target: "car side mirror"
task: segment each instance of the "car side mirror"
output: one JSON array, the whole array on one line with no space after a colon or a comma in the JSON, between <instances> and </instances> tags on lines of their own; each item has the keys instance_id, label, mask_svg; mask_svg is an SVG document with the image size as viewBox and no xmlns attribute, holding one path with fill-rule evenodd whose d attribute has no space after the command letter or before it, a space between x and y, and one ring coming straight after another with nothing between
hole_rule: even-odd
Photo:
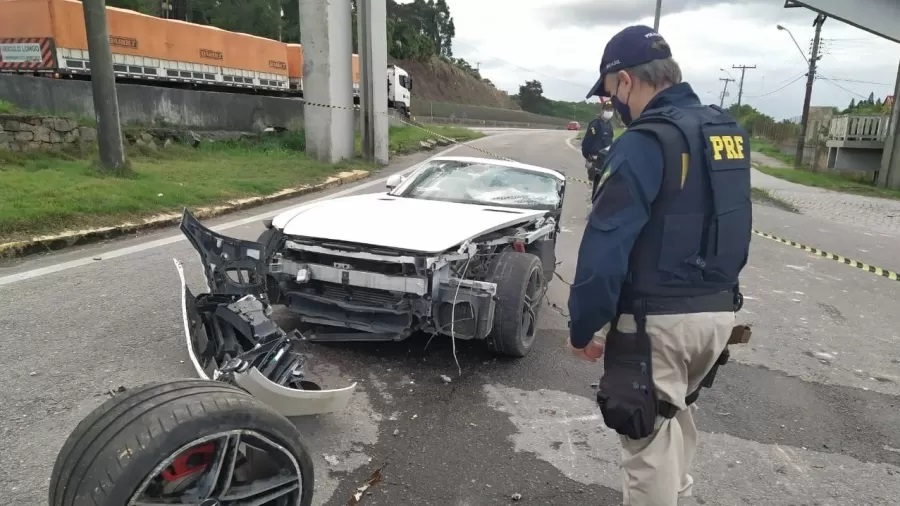
<instances>
[{"instance_id":1,"label":"car side mirror","mask_svg":"<svg viewBox=\"0 0 900 506\"><path fill-rule=\"evenodd\" d=\"M403 175L395 174L388 177L385 184L389 191L390 191L399 186L405 179Z\"/></svg>"}]
</instances>

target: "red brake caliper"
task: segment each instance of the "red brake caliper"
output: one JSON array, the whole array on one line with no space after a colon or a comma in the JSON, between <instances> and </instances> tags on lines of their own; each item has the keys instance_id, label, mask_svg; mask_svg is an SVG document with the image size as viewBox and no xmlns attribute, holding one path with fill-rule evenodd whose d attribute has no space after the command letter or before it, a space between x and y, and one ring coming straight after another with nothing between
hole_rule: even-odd
<instances>
[{"instance_id":1,"label":"red brake caliper","mask_svg":"<svg viewBox=\"0 0 900 506\"><path fill-rule=\"evenodd\" d=\"M196 473L204 471L210 463L214 455L216 447L215 443L205 443L186 450L174 459L172 463L161 472L162 479L170 482L179 480Z\"/></svg>"}]
</instances>

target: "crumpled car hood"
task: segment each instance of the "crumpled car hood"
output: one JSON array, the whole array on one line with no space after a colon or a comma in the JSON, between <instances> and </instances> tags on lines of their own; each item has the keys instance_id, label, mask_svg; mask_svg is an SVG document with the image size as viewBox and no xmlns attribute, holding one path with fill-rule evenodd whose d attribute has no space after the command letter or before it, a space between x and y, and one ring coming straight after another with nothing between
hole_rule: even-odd
<instances>
[{"instance_id":1,"label":"crumpled car hood","mask_svg":"<svg viewBox=\"0 0 900 506\"><path fill-rule=\"evenodd\" d=\"M273 226L283 230L284 235L354 243L425 253L440 253L479 235L543 216L547 211L493 206L488 206L396 197L383 193L375 193L333 199L286 211L273 219Z\"/></svg>"}]
</instances>

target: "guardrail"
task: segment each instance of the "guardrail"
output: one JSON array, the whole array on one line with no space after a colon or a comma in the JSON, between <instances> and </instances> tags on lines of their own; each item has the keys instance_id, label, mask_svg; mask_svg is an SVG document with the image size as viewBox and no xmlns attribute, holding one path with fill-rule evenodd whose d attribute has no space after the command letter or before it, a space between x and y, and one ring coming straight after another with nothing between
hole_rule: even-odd
<instances>
[{"instance_id":1,"label":"guardrail","mask_svg":"<svg viewBox=\"0 0 900 506\"><path fill-rule=\"evenodd\" d=\"M887 136L889 123L889 116L885 115L842 115L832 118L829 126L828 137L829 140L845 141L857 141L884 142Z\"/></svg>"}]
</instances>

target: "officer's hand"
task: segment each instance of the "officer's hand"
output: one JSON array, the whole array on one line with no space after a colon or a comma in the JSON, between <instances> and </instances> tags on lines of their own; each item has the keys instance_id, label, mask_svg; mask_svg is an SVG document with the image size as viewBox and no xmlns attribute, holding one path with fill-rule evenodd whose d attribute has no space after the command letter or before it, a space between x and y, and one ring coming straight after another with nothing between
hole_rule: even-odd
<instances>
[{"instance_id":1,"label":"officer's hand","mask_svg":"<svg viewBox=\"0 0 900 506\"><path fill-rule=\"evenodd\" d=\"M591 362L596 362L600 355L602 355L602 348L599 355L593 356L592 357L593 353L589 354L589 350L592 346L593 342L584 348L580 349L574 347L571 342L571 337L567 341L566 346L567 350L574 356L585 360Z\"/></svg>"}]
</instances>

